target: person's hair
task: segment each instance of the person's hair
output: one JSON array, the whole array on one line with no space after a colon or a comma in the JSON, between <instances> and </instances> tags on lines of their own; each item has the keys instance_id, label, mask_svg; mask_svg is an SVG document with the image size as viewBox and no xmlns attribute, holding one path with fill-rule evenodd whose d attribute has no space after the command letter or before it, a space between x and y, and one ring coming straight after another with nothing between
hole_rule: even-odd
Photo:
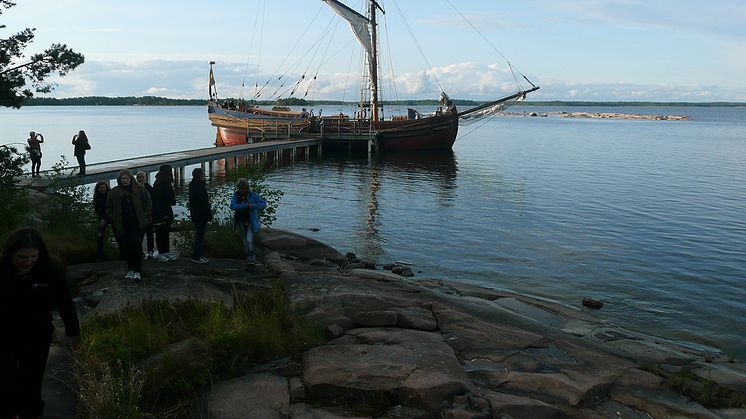
<instances>
[{"instance_id":1,"label":"person's hair","mask_svg":"<svg viewBox=\"0 0 746 419\"><path fill-rule=\"evenodd\" d=\"M250 189L250 185L247 179L245 178L239 178L236 184L236 189L237 191L243 187Z\"/></svg>"},{"instance_id":2,"label":"person's hair","mask_svg":"<svg viewBox=\"0 0 746 419\"><path fill-rule=\"evenodd\" d=\"M171 165L167 164L162 164L159 169L155 176L155 180L153 186L154 187L160 186L162 184L171 185L173 182L173 171Z\"/></svg>"},{"instance_id":3,"label":"person's hair","mask_svg":"<svg viewBox=\"0 0 746 419\"><path fill-rule=\"evenodd\" d=\"M83 140L86 142L88 142L88 139L86 133L83 131L85 130L80 130L78 134L78 140L82 139Z\"/></svg>"},{"instance_id":4,"label":"person's hair","mask_svg":"<svg viewBox=\"0 0 746 419\"><path fill-rule=\"evenodd\" d=\"M146 184L148 180L147 178L147 174L143 171L137 171L139 172L135 173L135 180L142 174L145 178L145 182Z\"/></svg>"},{"instance_id":5,"label":"person's hair","mask_svg":"<svg viewBox=\"0 0 746 419\"><path fill-rule=\"evenodd\" d=\"M110 189L110 188L109 184L105 181L100 181L96 183L94 189L94 195L100 194L98 192L98 188L100 185L104 185L106 188L106 193L108 193Z\"/></svg>"},{"instance_id":6,"label":"person's hair","mask_svg":"<svg viewBox=\"0 0 746 419\"><path fill-rule=\"evenodd\" d=\"M45 243L41 235L37 230L30 228L25 228L16 231L11 234L6 241L3 250L2 258L0 264L0 270L5 274L11 275L15 270L12 259L13 255L19 250L31 248L39 251L39 256L32 270L33 271L43 268L49 268L51 259Z\"/></svg>"},{"instance_id":7,"label":"person's hair","mask_svg":"<svg viewBox=\"0 0 746 419\"><path fill-rule=\"evenodd\" d=\"M202 179L204 178L204 174L202 169L200 168L194 168L192 172L192 177L193 179L197 178L198 179Z\"/></svg>"},{"instance_id":8,"label":"person's hair","mask_svg":"<svg viewBox=\"0 0 746 419\"><path fill-rule=\"evenodd\" d=\"M121 169L117 177L117 182L119 186L123 186L121 184L121 178L126 175L130 177L131 181L130 186L132 186L132 183L136 183L135 179L132 173L129 169Z\"/></svg>"}]
</instances>

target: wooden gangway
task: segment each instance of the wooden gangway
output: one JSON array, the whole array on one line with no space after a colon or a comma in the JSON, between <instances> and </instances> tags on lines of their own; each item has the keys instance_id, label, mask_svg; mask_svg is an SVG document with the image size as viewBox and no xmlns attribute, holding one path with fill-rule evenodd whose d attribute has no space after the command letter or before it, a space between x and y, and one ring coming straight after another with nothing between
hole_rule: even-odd
<instances>
[{"instance_id":1,"label":"wooden gangway","mask_svg":"<svg viewBox=\"0 0 746 419\"><path fill-rule=\"evenodd\" d=\"M135 173L140 170L148 173L157 171L162 164L170 164L175 170L176 177L183 181L183 172L185 167L190 165L210 163L221 160L268 153L274 153L278 157L283 150L295 150L301 148L307 149L312 146L316 146L320 154L322 141L318 138L294 138L270 140L233 146L203 148L129 158L89 164L86 167L86 175L80 176L71 174L78 166L65 167L62 171L62 179L58 176L56 172L49 170L42 171L40 177L24 176L19 182L36 188L49 188L53 176L59 182L72 181L77 184L91 184L100 181L109 181L117 178L119 172L123 169L128 169Z\"/></svg>"}]
</instances>

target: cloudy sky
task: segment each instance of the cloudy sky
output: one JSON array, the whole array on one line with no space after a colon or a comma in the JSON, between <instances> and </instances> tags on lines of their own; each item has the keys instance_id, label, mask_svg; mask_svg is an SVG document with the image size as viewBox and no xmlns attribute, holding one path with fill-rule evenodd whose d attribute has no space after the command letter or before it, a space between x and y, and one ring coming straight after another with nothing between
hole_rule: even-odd
<instances>
[{"instance_id":1,"label":"cloudy sky","mask_svg":"<svg viewBox=\"0 0 746 419\"><path fill-rule=\"evenodd\" d=\"M541 87L531 100L645 101L746 101L746 3L742 0L719 0L711 2L683 0L381 0L387 14L379 29L384 34L382 62L386 98L436 98L442 88L453 98L488 99L512 90L522 74ZM217 61L215 71L219 96L250 97L268 80L274 80L262 92L261 98L288 94L296 84L295 97L355 100L361 83L357 74L361 54L346 23L341 22L320 0L105 1L99 0L16 0L18 5L0 14L1 39L29 26L36 28L36 39L27 52L33 53L55 43L64 43L86 56L86 63L60 81L52 97L153 95L177 98L207 98L209 60ZM349 0L345 3L357 9L362 0ZM511 73L504 56L519 72Z\"/></svg>"}]
</instances>

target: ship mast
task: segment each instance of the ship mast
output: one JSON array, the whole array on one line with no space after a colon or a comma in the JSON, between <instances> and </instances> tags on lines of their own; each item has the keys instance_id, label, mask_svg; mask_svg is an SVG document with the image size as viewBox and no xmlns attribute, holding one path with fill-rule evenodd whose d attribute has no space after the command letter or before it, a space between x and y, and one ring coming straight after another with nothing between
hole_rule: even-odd
<instances>
[{"instance_id":1,"label":"ship mast","mask_svg":"<svg viewBox=\"0 0 746 419\"><path fill-rule=\"evenodd\" d=\"M372 58L370 62L371 101L371 117L374 122L378 121L378 56L376 10L378 6L375 0L370 0L370 20L371 30Z\"/></svg>"}]
</instances>

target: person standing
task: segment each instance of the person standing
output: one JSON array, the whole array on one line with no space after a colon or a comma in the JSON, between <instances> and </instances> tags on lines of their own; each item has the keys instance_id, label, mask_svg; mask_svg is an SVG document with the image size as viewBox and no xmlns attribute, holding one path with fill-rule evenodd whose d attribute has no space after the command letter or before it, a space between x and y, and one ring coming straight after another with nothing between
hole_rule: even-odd
<instances>
[{"instance_id":1,"label":"person standing","mask_svg":"<svg viewBox=\"0 0 746 419\"><path fill-rule=\"evenodd\" d=\"M120 251L126 260L128 272L125 277L139 283L142 282L141 272L142 268L142 244L144 227L150 222L151 204L151 199L147 191L135 182L131 171L123 168L117 179L117 184L109 193L107 201L107 213L111 220L115 235Z\"/></svg>"},{"instance_id":2,"label":"person standing","mask_svg":"<svg viewBox=\"0 0 746 419\"><path fill-rule=\"evenodd\" d=\"M236 190L232 197L230 205L230 209L235 212L235 226L238 226L241 237L243 242L246 255L246 268L250 269L256 266L256 255L254 243L254 234L260 229L261 225L259 218L258 210L266 208L267 204L264 198L255 192L251 191L248 179L242 178L237 181Z\"/></svg>"},{"instance_id":3,"label":"person standing","mask_svg":"<svg viewBox=\"0 0 746 419\"><path fill-rule=\"evenodd\" d=\"M91 147L87 136L84 130L80 130L78 134L74 135L72 139L72 143L74 146L74 155L76 156L79 166L79 171L78 175L86 175L86 166L85 157L86 151L91 149Z\"/></svg>"},{"instance_id":4,"label":"person standing","mask_svg":"<svg viewBox=\"0 0 746 419\"><path fill-rule=\"evenodd\" d=\"M145 231L147 251L146 258L151 260L154 256L154 235L153 226L151 222L145 227ZM142 187L144 187L152 199L153 188L147 181L147 176L145 172L139 171L136 175L136 180L138 184Z\"/></svg>"},{"instance_id":5,"label":"person standing","mask_svg":"<svg viewBox=\"0 0 746 419\"><path fill-rule=\"evenodd\" d=\"M173 221L173 207L176 203L175 194L173 187L173 171L171 165L165 164L160 166L159 170L156 175L152 193L153 207L153 226L155 230L155 240L159 255L156 259L163 262L177 260L179 255L170 252L170 228Z\"/></svg>"},{"instance_id":6,"label":"person standing","mask_svg":"<svg viewBox=\"0 0 746 419\"><path fill-rule=\"evenodd\" d=\"M95 186L93 198L93 202L94 210L98 218L97 239L97 257L99 260L103 260L104 254L104 245L106 230L111 222L110 218L107 214L107 200L110 188L107 182L103 181L98 181Z\"/></svg>"},{"instance_id":7,"label":"person standing","mask_svg":"<svg viewBox=\"0 0 746 419\"><path fill-rule=\"evenodd\" d=\"M207 224L213 219L212 212L202 168L195 168L192 172L192 179L189 185L189 201L190 217L195 227L195 237L193 247L192 262L200 264L210 262L204 255L204 240Z\"/></svg>"},{"instance_id":8,"label":"person standing","mask_svg":"<svg viewBox=\"0 0 746 419\"><path fill-rule=\"evenodd\" d=\"M40 176L40 170L42 154L40 144L44 142L43 134L31 131L27 140L28 146L29 155L32 165L31 169L32 177Z\"/></svg>"},{"instance_id":9,"label":"person standing","mask_svg":"<svg viewBox=\"0 0 746 419\"><path fill-rule=\"evenodd\" d=\"M42 384L53 333L52 311L58 311L65 327L65 334L71 338L76 338L80 332L78 317L66 280L64 267L52 261L41 235L34 229L27 228L13 232L6 241L0 263L0 324L3 336L0 346L0 418L22 417L42 417L45 404L42 397Z\"/></svg>"}]
</instances>

